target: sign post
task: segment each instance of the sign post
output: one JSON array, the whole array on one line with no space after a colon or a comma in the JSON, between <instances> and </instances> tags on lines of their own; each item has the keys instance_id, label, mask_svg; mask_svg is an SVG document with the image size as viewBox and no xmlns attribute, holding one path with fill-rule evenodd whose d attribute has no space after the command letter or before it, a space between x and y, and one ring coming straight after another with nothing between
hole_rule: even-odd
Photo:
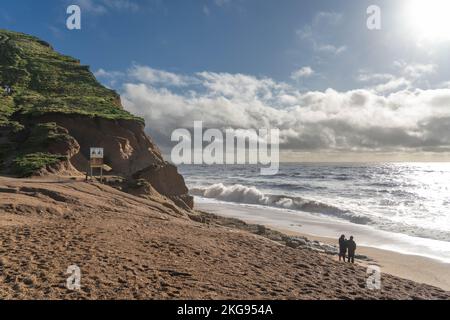
<instances>
[{"instance_id":1,"label":"sign post","mask_svg":"<svg viewBox=\"0 0 450 320\"><path fill-rule=\"evenodd\" d=\"M90 175L92 180L93 174L93 169L96 168L100 168L100 180L102 183L103 179L103 174L104 154L104 150L105 149L101 148L92 147L91 149L90 147Z\"/></svg>"}]
</instances>

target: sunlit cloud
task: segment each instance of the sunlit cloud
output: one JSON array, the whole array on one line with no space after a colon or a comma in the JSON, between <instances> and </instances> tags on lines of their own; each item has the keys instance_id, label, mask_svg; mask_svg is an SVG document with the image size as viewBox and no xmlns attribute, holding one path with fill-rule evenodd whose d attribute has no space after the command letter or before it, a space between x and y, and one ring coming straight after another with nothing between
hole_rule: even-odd
<instances>
[{"instance_id":1,"label":"sunlit cloud","mask_svg":"<svg viewBox=\"0 0 450 320\"><path fill-rule=\"evenodd\" d=\"M434 89L424 90L412 88L407 79L393 78L377 90L370 88L353 90L340 92L332 89L302 92L288 84L265 77L257 77L241 74L202 72L187 76L174 74L167 78L165 71L160 71L144 66L133 66L129 70L121 91L124 105L126 109L145 118L148 131L163 148L172 145L168 138L175 128L191 128L195 120L202 120L205 127L225 129L230 128L254 129L272 127L280 128L281 150L291 150L295 152L423 152L448 152L450 148L450 131L442 129L450 124L450 89ZM178 83L177 77L190 79L181 86L168 86L163 83L168 79ZM161 75L161 80L144 81L140 74L146 74L150 69L152 75ZM386 80L387 76L380 74L373 79ZM388 90L393 92L386 94L381 93ZM406 85L406 89L401 88L401 84ZM115 74L104 71L109 75ZM362 80L371 80L367 77Z\"/></svg>"},{"instance_id":2,"label":"sunlit cloud","mask_svg":"<svg viewBox=\"0 0 450 320\"><path fill-rule=\"evenodd\" d=\"M315 73L313 69L311 67L307 66L305 67L303 67L295 71L291 74L291 79L296 80L298 80L302 78L307 78L311 76Z\"/></svg>"}]
</instances>

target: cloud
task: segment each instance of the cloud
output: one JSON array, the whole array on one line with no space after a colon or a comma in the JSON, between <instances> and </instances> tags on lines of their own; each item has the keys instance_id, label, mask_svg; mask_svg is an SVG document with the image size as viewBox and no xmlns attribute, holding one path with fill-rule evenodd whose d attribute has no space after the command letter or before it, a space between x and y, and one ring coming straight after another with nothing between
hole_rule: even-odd
<instances>
[{"instance_id":1,"label":"cloud","mask_svg":"<svg viewBox=\"0 0 450 320\"><path fill-rule=\"evenodd\" d=\"M412 82L402 77L398 78L392 77L388 82L379 84L372 87L376 92L381 93L391 92L402 89L406 89L410 87Z\"/></svg>"},{"instance_id":2,"label":"cloud","mask_svg":"<svg viewBox=\"0 0 450 320\"><path fill-rule=\"evenodd\" d=\"M330 25L337 25L341 23L343 16L343 14L335 12L318 12L313 19L313 25L315 26L320 25L324 23L326 23Z\"/></svg>"},{"instance_id":3,"label":"cloud","mask_svg":"<svg viewBox=\"0 0 450 320\"><path fill-rule=\"evenodd\" d=\"M296 34L301 40L310 42L314 51L318 53L323 53L337 55L341 54L347 50L347 45L337 45L329 43L322 39L324 34L326 34L341 23L343 16L343 14L335 12L318 12L313 18L311 24L304 25L302 28L295 30Z\"/></svg>"},{"instance_id":4,"label":"cloud","mask_svg":"<svg viewBox=\"0 0 450 320\"><path fill-rule=\"evenodd\" d=\"M381 95L373 90L361 89L342 92L333 90L301 92L288 84L268 78L262 78L241 74L202 72L190 76L197 83L174 89L161 86L157 87L148 82L132 81L125 83L122 90L122 97L126 109L142 116L146 119L148 133L152 135L158 143L168 148L173 144L169 140L173 130L177 128L192 128L194 121L200 120L204 122L204 127L223 129L230 128L241 129L280 128L281 134L282 150L291 150L305 152L419 152L426 151L441 152L450 150L450 131L446 129L450 123L450 89L423 90L410 88L394 92L388 95Z\"/></svg>"},{"instance_id":5,"label":"cloud","mask_svg":"<svg viewBox=\"0 0 450 320\"><path fill-rule=\"evenodd\" d=\"M236 10L241 13L245 11L243 6L241 5L240 1L224 0L208 0L207 4L203 5L202 10L203 14L207 16L209 16L213 13L215 9L223 10L224 9L229 9Z\"/></svg>"},{"instance_id":6,"label":"cloud","mask_svg":"<svg viewBox=\"0 0 450 320\"><path fill-rule=\"evenodd\" d=\"M301 39L304 40L309 40L313 37L313 33L312 29L310 25L307 25L302 28L295 31L297 36Z\"/></svg>"},{"instance_id":7,"label":"cloud","mask_svg":"<svg viewBox=\"0 0 450 320\"><path fill-rule=\"evenodd\" d=\"M357 80L361 82L381 81L387 81L391 80L394 76L392 74L384 73L370 73L366 71L362 70L360 70L360 74L358 75Z\"/></svg>"},{"instance_id":8,"label":"cloud","mask_svg":"<svg viewBox=\"0 0 450 320\"><path fill-rule=\"evenodd\" d=\"M315 73L313 69L311 67L307 66L305 67L303 67L295 71L291 74L291 79L296 80L298 80L302 78L306 78L311 76Z\"/></svg>"},{"instance_id":9,"label":"cloud","mask_svg":"<svg viewBox=\"0 0 450 320\"><path fill-rule=\"evenodd\" d=\"M441 83L436 87L441 88L449 88L450 90L450 81L445 81Z\"/></svg>"},{"instance_id":10,"label":"cloud","mask_svg":"<svg viewBox=\"0 0 450 320\"><path fill-rule=\"evenodd\" d=\"M111 78L109 79L120 77L124 75L124 73L115 71L107 71L101 68L101 69L98 70L94 72L94 75L99 78Z\"/></svg>"},{"instance_id":11,"label":"cloud","mask_svg":"<svg viewBox=\"0 0 450 320\"><path fill-rule=\"evenodd\" d=\"M338 55L346 51L348 47L344 46L339 46L337 47L333 45L329 44L324 44L326 45L320 44L322 45L315 44L314 46L314 50L318 52L322 52L329 53L336 55Z\"/></svg>"},{"instance_id":12,"label":"cloud","mask_svg":"<svg viewBox=\"0 0 450 320\"><path fill-rule=\"evenodd\" d=\"M379 93L387 93L402 89L413 88L418 86L424 78L435 73L437 69L437 65L433 64L423 64L415 63L409 64L403 61L395 61L393 65L396 71L396 75L389 73L372 73L362 69L357 77L358 81L372 84L368 87L366 87ZM441 87L445 87L443 84Z\"/></svg>"},{"instance_id":13,"label":"cloud","mask_svg":"<svg viewBox=\"0 0 450 320\"><path fill-rule=\"evenodd\" d=\"M126 74L122 72L114 71L107 71L102 68L94 72L95 77L102 80L109 88L116 86L117 83L126 76Z\"/></svg>"},{"instance_id":14,"label":"cloud","mask_svg":"<svg viewBox=\"0 0 450 320\"><path fill-rule=\"evenodd\" d=\"M154 69L146 66L135 65L130 69L128 71L129 76L137 80L147 84L154 85L159 84L178 87L181 86L186 86L196 81L196 78L181 75L161 70Z\"/></svg>"},{"instance_id":15,"label":"cloud","mask_svg":"<svg viewBox=\"0 0 450 320\"><path fill-rule=\"evenodd\" d=\"M394 65L401 69L402 73L406 76L413 79L419 79L425 76L435 73L437 68L437 65L433 64L422 64L418 63L414 64L407 64L406 62L402 61L397 61L393 63L395 64Z\"/></svg>"},{"instance_id":16,"label":"cloud","mask_svg":"<svg viewBox=\"0 0 450 320\"><path fill-rule=\"evenodd\" d=\"M94 14L104 14L108 11L106 7L102 4L95 3L93 0L75 0L75 4L79 5L82 11L82 12L86 12Z\"/></svg>"},{"instance_id":17,"label":"cloud","mask_svg":"<svg viewBox=\"0 0 450 320\"><path fill-rule=\"evenodd\" d=\"M93 73L96 77L109 82L110 85L121 81L131 81L143 83L154 86L182 87L195 84L198 80L194 77L186 76L162 70L152 68L147 66L134 65L125 72L111 71L107 71L101 68Z\"/></svg>"}]
</instances>

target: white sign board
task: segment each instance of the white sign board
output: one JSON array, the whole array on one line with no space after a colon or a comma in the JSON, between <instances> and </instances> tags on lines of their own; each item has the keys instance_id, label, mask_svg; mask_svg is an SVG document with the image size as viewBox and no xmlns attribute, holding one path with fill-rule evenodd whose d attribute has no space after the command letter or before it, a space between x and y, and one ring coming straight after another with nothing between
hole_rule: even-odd
<instances>
[{"instance_id":1,"label":"white sign board","mask_svg":"<svg viewBox=\"0 0 450 320\"><path fill-rule=\"evenodd\" d=\"M90 148L90 158L93 159L103 159L104 157L104 149L102 148Z\"/></svg>"}]
</instances>

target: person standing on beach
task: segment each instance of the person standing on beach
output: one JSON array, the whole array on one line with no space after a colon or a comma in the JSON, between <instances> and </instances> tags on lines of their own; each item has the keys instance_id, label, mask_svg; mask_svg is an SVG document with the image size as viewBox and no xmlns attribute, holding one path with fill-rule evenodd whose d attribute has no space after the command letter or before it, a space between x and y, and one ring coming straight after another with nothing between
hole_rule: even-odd
<instances>
[{"instance_id":1,"label":"person standing on beach","mask_svg":"<svg viewBox=\"0 0 450 320\"><path fill-rule=\"evenodd\" d=\"M341 235L341 236L338 241L339 241L339 261L341 261L341 257L344 262L345 262L346 257L347 245L347 240L345 239L345 235Z\"/></svg>"},{"instance_id":2,"label":"person standing on beach","mask_svg":"<svg viewBox=\"0 0 450 320\"><path fill-rule=\"evenodd\" d=\"M347 240L348 258L348 262L354 263L354 260L356 248L356 244L352 235L348 241ZM345 259L344 260L345 262Z\"/></svg>"}]
</instances>

